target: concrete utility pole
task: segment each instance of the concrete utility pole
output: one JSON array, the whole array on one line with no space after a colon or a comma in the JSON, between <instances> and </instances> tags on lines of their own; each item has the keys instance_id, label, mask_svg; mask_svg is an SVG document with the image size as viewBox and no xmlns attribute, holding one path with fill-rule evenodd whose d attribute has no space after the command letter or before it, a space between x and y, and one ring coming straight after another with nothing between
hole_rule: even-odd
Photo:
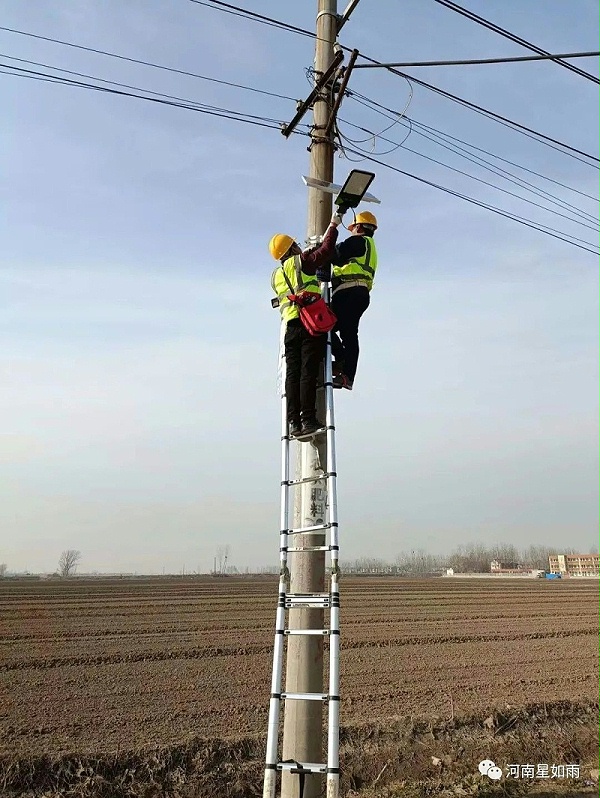
<instances>
[{"instance_id":1,"label":"concrete utility pole","mask_svg":"<svg viewBox=\"0 0 600 798\"><path fill-rule=\"evenodd\" d=\"M290 759L307 762L323 762L323 702L312 700L286 701L283 738L283 761ZM288 638L285 691L323 693L323 637L314 635L295 635ZM333 182L334 147L331 133L325 138L324 134L331 111L330 100L325 89L314 103L312 143L310 151L310 177ZM325 551L307 551L292 553L290 557L290 591L294 593L319 593L325 590ZM338 27L337 0L318 0L314 69L316 79L327 70L333 60ZM294 526L303 527L324 523L326 518L327 484L326 479L298 486ZM332 214L332 195L309 187L307 237L324 234ZM326 462L326 444L319 445L319 451L309 443L301 443L299 447L296 478L301 479L317 475ZM325 618L323 609L290 609L290 628L323 628ZM299 775L282 772L281 798L297 798ZM318 798L322 793L322 776L310 774L305 777L304 798ZM323 533L298 535L295 546L306 547L324 546L326 537ZM320 421L325 420L325 391L318 392L317 411Z\"/></svg>"}]
</instances>

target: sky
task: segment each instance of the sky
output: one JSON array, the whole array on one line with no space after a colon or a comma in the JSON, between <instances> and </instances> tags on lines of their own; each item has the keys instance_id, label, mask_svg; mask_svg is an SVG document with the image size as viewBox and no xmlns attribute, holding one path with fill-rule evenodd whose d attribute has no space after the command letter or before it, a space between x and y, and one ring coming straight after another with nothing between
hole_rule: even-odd
<instances>
[{"instance_id":1,"label":"sky","mask_svg":"<svg viewBox=\"0 0 600 798\"><path fill-rule=\"evenodd\" d=\"M278 562L280 405L277 389L279 316L271 307L269 239L276 232L305 235L307 138L175 107L6 74L0 66L1 129L0 312L0 559L12 571L52 572L64 548L81 550L80 571L153 573L209 570L219 546L229 545L231 564L252 569ZM598 297L597 256L365 159L357 167L376 171L379 265L370 308L360 323L361 356L354 392L336 392L338 494L342 560L373 556L392 561L402 551L448 552L464 543L566 546L586 551L597 544ZM583 215L574 222L427 160L432 158L563 213L597 215L598 174L590 159L578 160L381 69L354 70L349 88L388 108L407 111L409 118L489 152L491 162L561 200L560 208L422 136L417 125L400 148L350 126L350 122L378 133L393 122L348 96L340 109L340 131L390 165L597 246L598 236ZM301 99L310 91L305 70L313 64L313 40L185 0L48 0L42 4L0 0L0 25ZM406 72L597 157L598 86L549 61L502 65L415 67ZM522 56L530 52L430 0L361 0L339 39L380 61L417 61ZM55 67L284 122L295 114L293 102L0 30L1 62L43 72ZM598 4L593 0L469 0L468 8L553 53L598 50ZM246 7L312 31L317 4L255 0ZM338 152L334 173L340 182L355 164ZM410 132L402 122L381 134L397 144ZM597 58L573 62L597 76Z\"/></svg>"}]
</instances>

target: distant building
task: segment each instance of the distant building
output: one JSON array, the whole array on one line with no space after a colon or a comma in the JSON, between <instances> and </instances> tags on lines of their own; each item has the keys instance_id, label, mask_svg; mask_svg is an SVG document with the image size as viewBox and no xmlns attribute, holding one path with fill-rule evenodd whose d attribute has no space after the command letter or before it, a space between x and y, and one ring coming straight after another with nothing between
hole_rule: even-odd
<instances>
[{"instance_id":1,"label":"distant building","mask_svg":"<svg viewBox=\"0 0 600 798\"><path fill-rule=\"evenodd\" d=\"M558 573L573 576L600 576L600 555L596 554L555 554L549 556L549 571L552 573Z\"/></svg>"},{"instance_id":2,"label":"distant building","mask_svg":"<svg viewBox=\"0 0 600 798\"><path fill-rule=\"evenodd\" d=\"M498 574L519 574L532 571L530 569L525 567L516 562L502 562L498 560L492 560L490 563L490 572Z\"/></svg>"}]
</instances>

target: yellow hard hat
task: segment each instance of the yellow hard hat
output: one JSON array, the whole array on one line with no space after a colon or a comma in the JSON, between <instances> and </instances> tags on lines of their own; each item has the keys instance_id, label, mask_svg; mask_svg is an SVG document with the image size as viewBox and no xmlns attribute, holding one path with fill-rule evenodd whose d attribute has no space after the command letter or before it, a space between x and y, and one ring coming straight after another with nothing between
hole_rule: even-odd
<instances>
[{"instance_id":1,"label":"yellow hard hat","mask_svg":"<svg viewBox=\"0 0 600 798\"><path fill-rule=\"evenodd\" d=\"M292 237L286 234L276 234L271 238L269 245L269 251L274 259L279 260L283 257L295 241Z\"/></svg>"},{"instance_id":2,"label":"yellow hard hat","mask_svg":"<svg viewBox=\"0 0 600 798\"><path fill-rule=\"evenodd\" d=\"M363 211L358 214L355 220L348 227L349 230L352 230L356 225L361 224L367 224L377 228L377 220L375 216L369 211Z\"/></svg>"}]
</instances>

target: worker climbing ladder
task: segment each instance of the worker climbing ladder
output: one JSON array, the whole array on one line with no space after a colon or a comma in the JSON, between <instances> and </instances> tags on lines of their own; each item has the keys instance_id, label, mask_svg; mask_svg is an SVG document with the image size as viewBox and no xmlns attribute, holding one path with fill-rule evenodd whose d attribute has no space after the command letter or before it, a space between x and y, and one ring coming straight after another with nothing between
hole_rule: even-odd
<instances>
[{"instance_id":1,"label":"worker climbing ladder","mask_svg":"<svg viewBox=\"0 0 600 798\"><path fill-rule=\"evenodd\" d=\"M282 375L280 553L280 573L272 672L263 798L276 798L278 774L282 774L282 798L305 798L305 785L310 778L306 798L322 794L316 779L326 774L327 798L338 798L340 778L339 757L339 664L340 653L339 542L337 513L335 427L333 393L331 333L327 333L323 374L322 394L317 405L325 408L325 429L311 435L294 436L300 447L299 470L295 479L290 478L291 436L285 394L285 376ZM334 194L339 220L348 209L357 207L362 200L379 203L378 199L366 191L375 177L373 172L353 169L342 186L312 177L303 177L305 184L320 193ZM309 709L311 702L327 703L326 755L321 754L322 712ZM323 638L329 640L328 691L324 689ZM284 714L283 756L278 757L281 709ZM286 323L281 327L280 364L285 367L283 347ZM284 265L281 253L271 247L280 236L275 236L270 243L271 254ZM325 592L326 554L329 558L329 591ZM326 302L330 299L330 286L322 285L322 295ZM284 658L287 654L286 686L282 690ZM315 235L308 243L315 246L322 239ZM290 791L295 775L298 779L298 789ZM296 522L290 522L293 509ZM288 568L289 554L294 558Z\"/></svg>"},{"instance_id":2,"label":"worker climbing ladder","mask_svg":"<svg viewBox=\"0 0 600 798\"><path fill-rule=\"evenodd\" d=\"M300 442L296 445L313 447L315 456L319 458L320 470L313 476L302 479L290 479L291 439L289 434L285 394L282 390L280 549L280 571L268 725L263 798L276 798L277 773L284 771L299 775L298 795L303 796L306 774L327 774L327 798L337 798L339 791L339 663L340 638L339 617L339 549L336 482L335 431L330 332L324 366L324 382L326 414L325 423L326 431ZM294 701L320 701L327 704L327 749L325 762L282 761L278 756L280 717L287 703ZM326 637L329 642L329 668L328 691L323 693L287 692L282 689L284 656L287 642L292 635L314 635ZM290 572L288 568L288 555L307 556L316 551L323 551L329 555L329 591L316 593L290 593ZM306 484L325 482L327 487L326 516L320 524L294 528L290 522L294 506L292 495ZM288 610L304 610L316 609L328 614L328 624L320 628L289 628ZM296 545L297 536L314 533L324 535L325 544L317 546Z\"/></svg>"}]
</instances>

